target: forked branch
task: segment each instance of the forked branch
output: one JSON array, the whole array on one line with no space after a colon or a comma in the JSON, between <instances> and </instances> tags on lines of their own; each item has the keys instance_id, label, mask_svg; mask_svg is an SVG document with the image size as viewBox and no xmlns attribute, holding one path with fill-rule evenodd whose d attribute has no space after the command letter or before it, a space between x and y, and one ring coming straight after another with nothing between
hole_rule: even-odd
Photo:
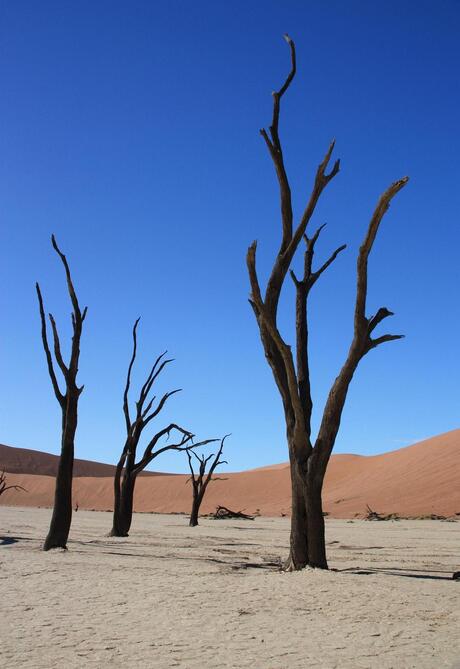
<instances>
[{"instance_id":1,"label":"forked branch","mask_svg":"<svg viewBox=\"0 0 460 669\"><path fill-rule=\"evenodd\" d=\"M63 409L65 403L65 396L60 390L54 368L53 360L48 342L47 333L46 321L42 295L38 281L36 284L36 289L39 305L39 310L41 322L41 331L42 341L47 363L48 371L56 398Z\"/></svg>"},{"instance_id":2,"label":"forked branch","mask_svg":"<svg viewBox=\"0 0 460 669\"><path fill-rule=\"evenodd\" d=\"M200 491L206 488L208 484L212 479L213 474L218 465L228 464L226 460L221 460L221 456L223 451L225 441L229 434L223 437L221 441L220 447L216 454L212 453L206 458L202 455L198 455L193 449L187 449L187 455L191 474L190 479L192 482L193 487ZM197 461L199 463L198 472L196 473L193 468L192 455ZM206 475L207 463L212 460L212 463ZM217 439L207 441L209 443L217 441ZM200 445L198 444L193 447L196 448Z\"/></svg>"},{"instance_id":3,"label":"forked branch","mask_svg":"<svg viewBox=\"0 0 460 669\"><path fill-rule=\"evenodd\" d=\"M82 314L80 309L78 299L74 288L69 266L67 260L66 256L62 253L57 244L54 233L51 238L52 244L53 247L61 259L62 263L63 263L66 275L68 290L74 310L75 324L81 325L85 318L87 313L87 307L85 307Z\"/></svg>"},{"instance_id":4,"label":"forked branch","mask_svg":"<svg viewBox=\"0 0 460 669\"><path fill-rule=\"evenodd\" d=\"M381 307L374 316L367 318L365 314L366 308L368 277L368 259L374 243L381 222L389 206L392 199L409 181L409 177L404 177L391 185L380 198L371 220L363 242L360 248L357 263L357 281L354 323L354 334L351 346L345 362L328 395L317 439L315 445L315 450L320 456L323 470L325 469L335 442L349 385L360 360L372 349L383 343L400 339L405 335L395 334L386 334L374 339L370 336L378 324L394 314L385 307Z\"/></svg>"},{"instance_id":5,"label":"forked branch","mask_svg":"<svg viewBox=\"0 0 460 669\"><path fill-rule=\"evenodd\" d=\"M65 380L67 389L71 387L76 387L76 379L78 368L79 348L83 322L87 312L87 307L81 312L73 284L69 267L66 257L59 249L54 235L51 236L52 245L62 262L65 270L68 290L73 308L71 316L74 334L72 341L70 360L67 366L63 359L59 336L54 317L50 312L49 316L53 337L55 359ZM54 368L53 360L48 342L46 321L43 300L39 285L37 281L36 286L41 324L42 341L47 363L48 370L55 395L60 405L64 410L66 396L61 392ZM82 391L83 387L77 388L78 394Z\"/></svg>"},{"instance_id":6,"label":"forked branch","mask_svg":"<svg viewBox=\"0 0 460 669\"><path fill-rule=\"evenodd\" d=\"M360 248L357 263L357 291L355 309L355 328L358 329L362 328L364 323L367 323L365 315L366 305L368 274L368 258L373 246L379 227L384 216L390 205L391 200L407 183L409 179L407 176L390 185L380 198L373 214L364 240Z\"/></svg>"},{"instance_id":7,"label":"forked branch","mask_svg":"<svg viewBox=\"0 0 460 669\"><path fill-rule=\"evenodd\" d=\"M336 249L317 271L313 271L312 268L316 243L322 230L323 230L326 224L323 224L317 229L312 238L309 238L306 234L302 235L306 244L306 249L304 253L304 274L302 280L299 280L296 276L293 270L290 270L290 274L296 287L303 286L308 293L321 275L333 262L337 257L347 246L346 244L342 245Z\"/></svg>"},{"instance_id":8,"label":"forked branch","mask_svg":"<svg viewBox=\"0 0 460 669\"><path fill-rule=\"evenodd\" d=\"M128 368L127 375L123 397L123 408L127 432L128 437L135 431L140 435L145 426L160 413L169 397L180 391L182 389L175 389L164 394L155 409L151 411L156 395L149 399L148 397L155 381L167 364L173 361L172 359L162 360L166 354L166 351L159 355L155 361L139 393L138 399L135 403L136 409L136 417L133 423L130 415L129 404L129 392L131 384L131 376L137 353L137 327L141 318L137 318L134 324L132 332L133 342L133 349L132 354Z\"/></svg>"},{"instance_id":9,"label":"forked branch","mask_svg":"<svg viewBox=\"0 0 460 669\"><path fill-rule=\"evenodd\" d=\"M275 168L279 184L282 226L282 242L267 285L264 301L269 317L275 322L278 303L282 286L292 260L316 207L317 203L322 192L327 185L338 173L340 168L340 161L336 160L331 170L327 174L327 170L336 141L331 143L317 170L312 192L299 223L293 234L293 217L290 186L285 167L281 142L279 136L280 100L289 87L296 73L296 57L295 44L289 36L284 36L290 48L291 54L291 70L282 87L277 91L273 93L273 112L272 123L270 127L271 140L264 128L260 132L266 143ZM254 242L248 251L247 262L251 280L252 298L254 304L258 305L260 293L255 266L256 243Z\"/></svg>"}]
</instances>

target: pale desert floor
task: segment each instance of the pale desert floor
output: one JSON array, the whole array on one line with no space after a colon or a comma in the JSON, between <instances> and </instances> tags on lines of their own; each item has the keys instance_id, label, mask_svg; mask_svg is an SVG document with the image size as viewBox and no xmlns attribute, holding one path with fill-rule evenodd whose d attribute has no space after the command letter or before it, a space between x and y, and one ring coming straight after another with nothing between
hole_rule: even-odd
<instances>
[{"instance_id":1,"label":"pale desert floor","mask_svg":"<svg viewBox=\"0 0 460 669\"><path fill-rule=\"evenodd\" d=\"M79 511L74 517L68 551L39 551L50 520L50 510L1 507L0 512L0 666L40 668L65 667L150 667L283 669L312 667L333 668L460 668L460 582L451 581L452 571L460 569L460 522L429 521L378 522L327 520L327 537L331 572L308 570L290 575L276 569L287 553L289 522L286 518L262 518L251 521L215 521L203 519L199 528L189 528L185 516L136 514L129 539L106 538L110 523L110 513Z\"/></svg>"}]
</instances>

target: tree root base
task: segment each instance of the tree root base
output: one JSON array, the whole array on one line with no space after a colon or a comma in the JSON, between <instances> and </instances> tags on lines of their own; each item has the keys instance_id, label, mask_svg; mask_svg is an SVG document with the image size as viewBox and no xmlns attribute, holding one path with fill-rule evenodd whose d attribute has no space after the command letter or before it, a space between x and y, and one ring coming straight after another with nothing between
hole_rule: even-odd
<instances>
[{"instance_id":1,"label":"tree root base","mask_svg":"<svg viewBox=\"0 0 460 669\"><path fill-rule=\"evenodd\" d=\"M67 551L68 549L67 545L55 544L49 544L49 546L46 542L43 546L42 550L46 552L46 551L59 549L62 550Z\"/></svg>"},{"instance_id":2,"label":"tree root base","mask_svg":"<svg viewBox=\"0 0 460 669\"><path fill-rule=\"evenodd\" d=\"M311 564L307 562L303 562L299 563L294 560L291 555L290 555L285 562L282 568L282 571L287 572L292 572L301 571L305 569L316 569L329 570L328 565L323 565Z\"/></svg>"}]
</instances>

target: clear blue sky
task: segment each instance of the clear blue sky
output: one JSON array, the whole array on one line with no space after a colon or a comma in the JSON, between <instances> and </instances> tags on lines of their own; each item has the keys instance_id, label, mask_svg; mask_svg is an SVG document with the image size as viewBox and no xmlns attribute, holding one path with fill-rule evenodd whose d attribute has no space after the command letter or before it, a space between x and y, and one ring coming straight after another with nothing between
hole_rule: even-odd
<instances>
[{"instance_id":1,"label":"clear blue sky","mask_svg":"<svg viewBox=\"0 0 460 669\"><path fill-rule=\"evenodd\" d=\"M394 180L408 174L412 181L394 200L371 257L369 311L385 305L397 313L388 326L407 338L372 351L361 364L349 395L335 451L370 454L398 448L460 425L459 211L460 1L288 1L90 1L4 1L0 3L0 88L1 335L0 442L58 453L60 413L51 388L42 351L34 282L40 280L47 309L53 312L63 333L69 334L69 307L62 268L48 241L52 231L68 256L80 300L89 310L82 342L80 381L84 383L76 448L76 456L114 463L125 440L121 402L134 318L141 315L136 379L141 382L151 360L165 348L176 359L160 380L158 391L181 387L157 426L174 419L203 438L233 433L226 450L230 469L236 470L287 460L281 404L259 342L257 328L249 305L245 253L250 241L259 239L259 264L264 277L278 245L280 230L276 178L258 129L271 120L271 91L280 86L289 68L289 51L281 35L287 31L297 43L298 75L284 102L280 127L298 215L310 190L314 171L333 136L343 168L323 197L312 224L329 223L317 250L325 255L345 241L349 246L315 289L311 305L311 358L316 424L328 389L343 361L351 338L356 253L378 195ZM279 314L286 339L292 341L293 293L288 284ZM185 462L173 453L154 462L155 470L184 471Z\"/></svg>"}]
</instances>

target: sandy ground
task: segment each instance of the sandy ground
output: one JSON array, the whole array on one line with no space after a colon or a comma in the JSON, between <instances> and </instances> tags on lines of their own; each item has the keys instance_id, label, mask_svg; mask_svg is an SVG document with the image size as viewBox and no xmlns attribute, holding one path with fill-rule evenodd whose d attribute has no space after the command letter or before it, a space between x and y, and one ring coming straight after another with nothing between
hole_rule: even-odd
<instances>
[{"instance_id":1,"label":"sandy ground","mask_svg":"<svg viewBox=\"0 0 460 669\"><path fill-rule=\"evenodd\" d=\"M149 667L286 669L311 667L334 668L460 668L460 582L451 581L452 571L460 569L460 522L431 521L378 522L326 520L330 572L310 570L292 574L281 573L276 566L287 554L289 520L281 518L260 518L253 521L215 521L203 519L199 528L189 528L185 516L136 514L131 537L124 539L106 538L111 519L108 513L79 511L74 517L68 551L39 551L51 517L49 509L0 508L0 637L0 666L42 668L62 667Z\"/></svg>"}]
</instances>

